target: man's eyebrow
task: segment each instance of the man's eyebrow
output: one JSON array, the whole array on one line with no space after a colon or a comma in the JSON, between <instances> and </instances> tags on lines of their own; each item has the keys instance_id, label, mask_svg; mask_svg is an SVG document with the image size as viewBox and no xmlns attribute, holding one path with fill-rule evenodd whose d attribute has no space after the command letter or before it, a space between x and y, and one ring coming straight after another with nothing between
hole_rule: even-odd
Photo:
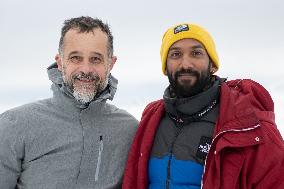
<instances>
[{"instance_id":1,"label":"man's eyebrow","mask_svg":"<svg viewBox=\"0 0 284 189\"><path fill-rule=\"evenodd\" d=\"M80 52L78 51L73 51L69 53L68 56L70 56L76 54L80 54Z\"/></svg>"},{"instance_id":2,"label":"man's eyebrow","mask_svg":"<svg viewBox=\"0 0 284 189\"><path fill-rule=\"evenodd\" d=\"M190 48L195 49L197 49L201 48L202 49L206 49L201 45L195 45ZM170 47L169 51L174 50L179 50L182 48L178 47Z\"/></svg>"},{"instance_id":3,"label":"man's eyebrow","mask_svg":"<svg viewBox=\"0 0 284 189\"><path fill-rule=\"evenodd\" d=\"M98 56L102 58L104 58L104 55L98 52L90 52L93 54Z\"/></svg>"},{"instance_id":4,"label":"man's eyebrow","mask_svg":"<svg viewBox=\"0 0 284 189\"><path fill-rule=\"evenodd\" d=\"M181 48L177 47L170 47L169 51L174 50L179 50Z\"/></svg>"},{"instance_id":5,"label":"man's eyebrow","mask_svg":"<svg viewBox=\"0 0 284 189\"><path fill-rule=\"evenodd\" d=\"M196 45L191 47L193 48L191 49L195 49L199 48L206 49L201 45Z\"/></svg>"},{"instance_id":6,"label":"man's eyebrow","mask_svg":"<svg viewBox=\"0 0 284 189\"><path fill-rule=\"evenodd\" d=\"M91 53L99 56L103 56L101 57L105 56L101 53L97 52L93 52Z\"/></svg>"},{"instance_id":7,"label":"man's eyebrow","mask_svg":"<svg viewBox=\"0 0 284 189\"><path fill-rule=\"evenodd\" d=\"M104 58L103 54L102 54L98 52L90 52L94 55L96 55L102 58ZM73 51L69 53L68 56L74 55L75 54L79 54L80 56L81 52L77 51Z\"/></svg>"}]
</instances>

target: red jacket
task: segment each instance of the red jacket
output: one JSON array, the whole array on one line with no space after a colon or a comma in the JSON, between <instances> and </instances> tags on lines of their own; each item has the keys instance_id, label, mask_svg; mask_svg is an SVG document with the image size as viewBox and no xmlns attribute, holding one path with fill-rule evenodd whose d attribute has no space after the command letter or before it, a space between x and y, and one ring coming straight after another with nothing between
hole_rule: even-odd
<instances>
[{"instance_id":1,"label":"red jacket","mask_svg":"<svg viewBox=\"0 0 284 189\"><path fill-rule=\"evenodd\" d=\"M214 138L208 155L205 164L205 168L202 181L202 189L284 189L284 143L274 121L274 108L273 102L268 92L259 84L251 80L234 80L222 84L221 88L219 117L215 127ZM148 186L148 163L155 134L160 121L164 114L164 103L162 99L151 103L144 110L141 121L130 151L127 162L123 182L122 189L146 189Z\"/></svg>"}]
</instances>

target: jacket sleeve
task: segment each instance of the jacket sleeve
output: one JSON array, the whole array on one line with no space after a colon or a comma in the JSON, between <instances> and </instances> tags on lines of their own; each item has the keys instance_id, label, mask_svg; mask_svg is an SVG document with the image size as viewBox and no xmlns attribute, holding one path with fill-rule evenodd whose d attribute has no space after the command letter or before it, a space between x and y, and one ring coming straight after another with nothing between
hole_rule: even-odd
<instances>
[{"instance_id":1,"label":"jacket sleeve","mask_svg":"<svg viewBox=\"0 0 284 189\"><path fill-rule=\"evenodd\" d=\"M282 137L280 133L276 128L276 127L277 126L272 124L267 127L263 127L264 130L267 135L267 142L263 146L267 145L262 154L263 157L261 162L258 164L256 169L261 169L258 171L264 173L259 182L256 184L255 189L269 188L278 189L283 189L284 187L284 142Z\"/></svg>"},{"instance_id":2,"label":"jacket sleeve","mask_svg":"<svg viewBox=\"0 0 284 189\"><path fill-rule=\"evenodd\" d=\"M21 163L23 155L24 149L21 144L21 138L23 138L23 136L18 137L21 132L17 128L17 121L10 116L9 117L8 113L4 113L0 115L0 188L7 189L13 189L16 187L18 178L19 178L21 171Z\"/></svg>"}]
</instances>

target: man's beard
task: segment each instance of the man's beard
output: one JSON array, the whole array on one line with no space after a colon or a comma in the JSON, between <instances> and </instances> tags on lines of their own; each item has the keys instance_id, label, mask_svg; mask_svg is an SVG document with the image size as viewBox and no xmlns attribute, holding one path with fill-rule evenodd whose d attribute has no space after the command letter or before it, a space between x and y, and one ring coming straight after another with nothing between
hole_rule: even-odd
<instances>
[{"instance_id":1,"label":"man's beard","mask_svg":"<svg viewBox=\"0 0 284 189\"><path fill-rule=\"evenodd\" d=\"M108 78L109 74L106 74L106 79L102 80L98 75L94 73L90 73L86 74L82 72L76 73L72 75L70 76L72 77L67 77L63 67L63 71L62 73L64 82L66 85L71 91L75 99L80 102L84 104L86 104L92 101L96 96L98 94L103 91L108 84ZM80 80L87 80L92 82L87 83L81 82L77 82Z\"/></svg>"},{"instance_id":2,"label":"man's beard","mask_svg":"<svg viewBox=\"0 0 284 189\"><path fill-rule=\"evenodd\" d=\"M174 75L174 77L167 71L168 78L170 83L170 87L173 91L177 97L182 98L190 97L198 94L202 92L205 88L209 86L211 81L210 68L210 63L209 66L207 70L200 73L195 70L191 69L183 69L183 68L177 71ZM178 77L182 75L183 74L189 74L187 75L195 76L196 78L195 82L191 80L186 81L182 82L182 83L178 81Z\"/></svg>"}]
</instances>

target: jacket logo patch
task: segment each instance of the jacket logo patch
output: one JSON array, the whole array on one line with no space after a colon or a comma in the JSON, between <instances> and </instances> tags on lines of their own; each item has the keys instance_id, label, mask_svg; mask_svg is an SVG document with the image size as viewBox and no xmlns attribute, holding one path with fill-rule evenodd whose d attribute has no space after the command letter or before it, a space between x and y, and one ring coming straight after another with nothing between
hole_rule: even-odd
<instances>
[{"instance_id":1,"label":"jacket logo patch","mask_svg":"<svg viewBox=\"0 0 284 189\"><path fill-rule=\"evenodd\" d=\"M200 139L200 140L197 151L196 156L197 157L203 160L204 162L211 146L212 140L213 139L205 136L202 136Z\"/></svg>"},{"instance_id":2,"label":"jacket logo patch","mask_svg":"<svg viewBox=\"0 0 284 189\"><path fill-rule=\"evenodd\" d=\"M188 31L189 30L189 26L186 24L182 24L184 25L180 25L174 28L174 34L176 34L183 31Z\"/></svg>"}]
</instances>

